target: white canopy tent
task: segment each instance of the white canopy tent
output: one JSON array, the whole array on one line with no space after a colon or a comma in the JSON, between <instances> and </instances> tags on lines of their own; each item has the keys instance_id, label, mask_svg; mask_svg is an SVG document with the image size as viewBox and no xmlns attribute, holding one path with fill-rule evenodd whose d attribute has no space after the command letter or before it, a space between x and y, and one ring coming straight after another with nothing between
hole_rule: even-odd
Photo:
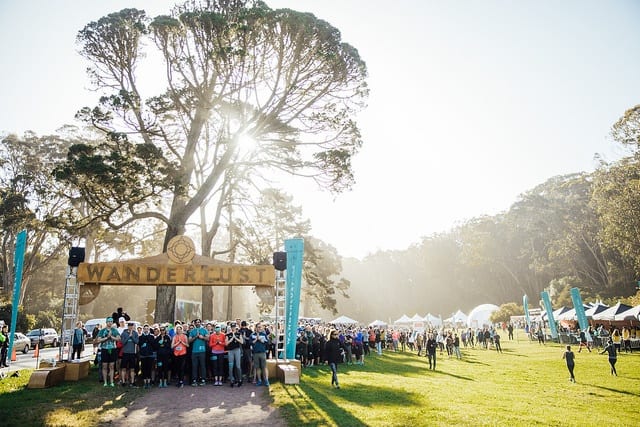
<instances>
[{"instance_id":1,"label":"white canopy tent","mask_svg":"<svg viewBox=\"0 0 640 427\"><path fill-rule=\"evenodd\" d=\"M330 322L331 324L350 325L355 325L359 323L359 322L344 315L337 318Z\"/></svg>"},{"instance_id":2,"label":"white canopy tent","mask_svg":"<svg viewBox=\"0 0 640 427\"><path fill-rule=\"evenodd\" d=\"M592 318L597 314L609 308L607 305L603 304L600 302L595 302L589 309L585 310L585 316L588 318Z\"/></svg>"},{"instance_id":3,"label":"white canopy tent","mask_svg":"<svg viewBox=\"0 0 640 427\"><path fill-rule=\"evenodd\" d=\"M564 306L552 311L553 317L557 321L559 316L569 310L569 308ZM546 310L542 313L541 317L544 321L548 318Z\"/></svg>"},{"instance_id":4,"label":"white canopy tent","mask_svg":"<svg viewBox=\"0 0 640 427\"><path fill-rule=\"evenodd\" d=\"M640 305L639 305L632 308L621 313L615 315L614 318L615 321L636 320L640 320Z\"/></svg>"},{"instance_id":5,"label":"white canopy tent","mask_svg":"<svg viewBox=\"0 0 640 427\"><path fill-rule=\"evenodd\" d=\"M387 323L381 320L375 320L368 325L368 326L373 327L386 327L387 325Z\"/></svg>"},{"instance_id":6,"label":"white canopy tent","mask_svg":"<svg viewBox=\"0 0 640 427\"><path fill-rule=\"evenodd\" d=\"M412 323L412 320L407 315L403 314L399 319L395 320L394 324L408 324Z\"/></svg>"},{"instance_id":7,"label":"white canopy tent","mask_svg":"<svg viewBox=\"0 0 640 427\"><path fill-rule=\"evenodd\" d=\"M626 311L627 311L633 307L619 302L613 306L594 315L593 318L594 320L615 321L615 315L621 314Z\"/></svg>"},{"instance_id":8,"label":"white canopy tent","mask_svg":"<svg viewBox=\"0 0 640 427\"><path fill-rule=\"evenodd\" d=\"M441 318L435 316L430 313L428 313L423 319L425 322L429 323L433 326L440 326L442 325L442 321Z\"/></svg>"},{"instance_id":9,"label":"white canopy tent","mask_svg":"<svg viewBox=\"0 0 640 427\"><path fill-rule=\"evenodd\" d=\"M577 320L577 317L575 308L573 308L559 315L556 319L556 320L573 321ZM588 305L583 305L585 312L591 307Z\"/></svg>"},{"instance_id":10,"label":"white canopy tent","mask_svg":"<svg viewBox=\"0 0 640 427\"><path fill-rule=\"evenodd\" d=\"M466 323L468 318L468 316L460 310L457 311L457 312L453 314L450 318L446 319L445 318L445 322L454 323Z\"/></svg>"}]
</instances>

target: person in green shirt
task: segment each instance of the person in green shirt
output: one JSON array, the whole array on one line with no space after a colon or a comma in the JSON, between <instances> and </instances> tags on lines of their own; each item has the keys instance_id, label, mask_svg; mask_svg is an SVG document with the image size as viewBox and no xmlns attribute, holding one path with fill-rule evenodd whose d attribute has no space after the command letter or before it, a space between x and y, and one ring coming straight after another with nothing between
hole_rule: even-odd
<instances>
[{"instance_id":1,"label":"person in green shirt","mask_svg":"<svg viewBox=\"0 0 640 427\"><path fill-rule=\"evenodd\" d=\"M97 339L101 347L101 353L102 373L104 381L104 387L109 386L114 387L114 379L115 363L118 357L118 352L116 346L117 341L120 341L120 334L117 329L113 324L113 318L109 316L106 320L106 327L99 331Z\"/></svg>"},{"instance_id":2,"label":"person in green shirt","mask_svg":"<svg viewBox=\"0 0 640 427\"><path fill-rule=\"evenodd\" d=\"M202 322L199 318L194 321L194 328L189 333L189 342L192 349L191 355L192 365L192 386L197 386L198 382L200 378L200 385L205 385L206 381L206 348L209 338L209 334L206 328L202 326Z\"/></svg>"}]
</instances>

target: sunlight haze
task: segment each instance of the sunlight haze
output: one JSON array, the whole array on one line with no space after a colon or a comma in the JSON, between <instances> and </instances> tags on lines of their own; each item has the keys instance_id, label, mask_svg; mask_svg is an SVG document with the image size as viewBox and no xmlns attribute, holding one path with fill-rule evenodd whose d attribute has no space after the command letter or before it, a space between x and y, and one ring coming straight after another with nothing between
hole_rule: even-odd
<instances>
[{"instance_id":1,"label":"sunlight haze","mask_svg":"<svg viewBox=\"0 0 640 427\"><path fill-rule=\"evenodd\" d=\"M313 235L336 247L342 256L362 257L377 250L403 249L427 235L442 232L473 217L494 214L509 208L519 195L555 175L592 170L597 166L596 153L609 162L624 154L608 134L613 123L640 100L640 44L640 3L633 1L468 1L274 0L265 2L271 7L310 12L341 30L343 40L357 48L368 67L370 94L367 107L359 117L364 145L353 161L356 183L351 191L333 196L298 178L282 184L312 221ZM75 34L89 22L126 7L144 8L149 16L168 14L175 1L112 1L94 2L62 0L54 1L0 2L0 56L4 64L0 86L0 132L47 134L74 120L74 113L82 107L97 104L97 95L87 89L86 64L76 51Z\"/></svg>"}]
</instances>

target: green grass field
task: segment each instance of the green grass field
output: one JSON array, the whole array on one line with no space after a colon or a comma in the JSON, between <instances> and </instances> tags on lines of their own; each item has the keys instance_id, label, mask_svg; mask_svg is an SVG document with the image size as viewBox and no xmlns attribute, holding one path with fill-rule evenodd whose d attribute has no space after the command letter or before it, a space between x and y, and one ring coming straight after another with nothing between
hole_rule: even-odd
<instances>
[{"instance_id":1,"label":"green grass field","mask_svg":"<svg viewBox=\"0 0 640 427\"><path fill-rule=\"evenodd\" d=\"M569 382L569 375L562 357L564 346L552 343L542 346L535 341L504 341L502 355L493 350L463 349L463 360L449 359L446 354L439 356L437 371L429 371L426 357L419 357L414 353L386 353L382 356L371 355L364 365L339 366L340 390L332 389L330 369L325 366L304 368L300 386L284 386L278 383L273 387L274 403L280 407L289 425L344 426L425 426L429 425L498 426L587 426L600 425L639 426L640 390L640 353L619 355L617 366L619 377L611 377L607 356L589 352L576 353L576 384Z\"/></svg>"},{"instance_id":2,"label":"green grass field","mask_svg":"<svg viewBox=\"0 0 640 427\"><path fill-rule=\"evenodd\" d=\"M427 359L412 353L386 353L382 356L368 356L365 365L339 365L340 390L331 388L330 370L326 365L303 369L300 385L285 385L273 381L271 391L274 405L278 406L290 426L452 426L593 426L600 425L639 426L638 411L640 404L640 353L620 354L617 365L619 377L610 376L607 356L596 353L576 353L576 384L571 383L562 354L565 346L549 343L544 346L525 340L503 342L503 355L492 350L463 349L463 361L438 355L438 370L429 372ZM109 420L145 391L139 389L122 392L117 388L106 391L97 381L97 372L93 369L90 377L77 382L66 382L50 389L26 389L30 371L22 371L20 377L0 379L0 426L93 426Z\"/></svg>"}]
</instances>

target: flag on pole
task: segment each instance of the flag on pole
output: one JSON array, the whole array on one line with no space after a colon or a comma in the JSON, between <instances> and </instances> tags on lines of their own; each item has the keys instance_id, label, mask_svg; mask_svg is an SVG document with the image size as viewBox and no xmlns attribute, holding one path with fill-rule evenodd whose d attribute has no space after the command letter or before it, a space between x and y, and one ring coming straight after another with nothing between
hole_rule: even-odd
<instances>
[{"instance_id":1,"label":"flag on pole","mask_svg":"<svg viewBox=\"0 0 640 427\"><path fill-rule=\"evenodd\" d=\"M581 330L586 332L588 328L588 323L585 312L583 302L580 295L579 289L574 287L570 289L571 298L574 305L575 310L578 322Z\"/></svg>"},{"instance_id":2,"label":"flag on pole","mask_svg":"<svg viewBox=\"0 0 640 427\"><path fill-rule=\"evenodd\" d=\"M558 333L555 319L553 316L553 311L549 295L547 291L541 292L541 297L546 311L553 340L558 338Z\"/></svg>"},{"instance_id":3,"label":"flag on pole","mask_svg":"<svg viewBox=\"0 0 640 427\"><path fill-rule=\"evenodd\" d=\"M528 330L530 327L530 318L528 306L528 298L526 294L523 297L523 305L525 316L525 317L527 328Z\"/></svg>"},{"instance_id":4,"label":"flag on pole","mask_svg":"<svg viewBox=\"0 0 640 427\"><path fill-rule=\"evenodd\" d=\"M285 239L285 250L287 254L287 270L285 300L286 307L285 311L286 359L295 359L295 350L297 338L297 332L301 287L304 245L303 239L299 238Z\"/></svg>"},{"instance_id":5,"label":"flag on pole","mask_svg":"<svg viewBox=\"0 0 640 427\"><path fill-rule=\"evenodd\" d=\"M13 297L12 310L9 345L8 350L8 354L12 354L13 345L16 328L18 309L21 291L22 277L23 272L24 256L26 248L26 242L27 234L26 230L22 230L17 236L16 241L16 246L14 256L14 271L15 275L14 278Z\"/></svg>"}]
</instances>

